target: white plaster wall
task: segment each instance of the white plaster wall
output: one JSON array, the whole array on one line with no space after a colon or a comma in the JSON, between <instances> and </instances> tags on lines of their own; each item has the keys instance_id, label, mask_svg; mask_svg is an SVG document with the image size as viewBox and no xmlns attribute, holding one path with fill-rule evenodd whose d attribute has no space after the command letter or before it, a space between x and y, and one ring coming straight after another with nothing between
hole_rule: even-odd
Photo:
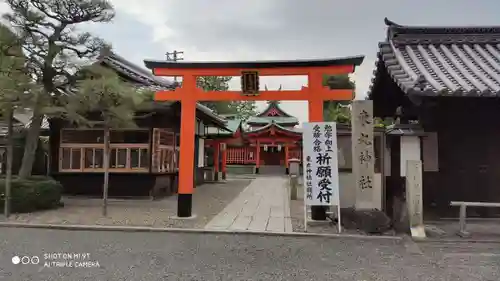
<instances>
[{"instance_id":1,"label":"white plaster wall","mask_svg":"<svg viewBox=\"0 0 500 281\"><path fill-rule=\"evenodd\" d=\"M205 161L205 145L204 141L206 141L202 138L199 138L199 143L198 150L199 148L198 155L198 167L204 167Z\"/></svg>"},{"instance_id":2,"label":"white plaster wall","mask_svg":"<svg viewBox=\"0 0 500 281\"><path fill-rule=\"evenodd\" d=\"M339 175L340 202L341 208L355 207L356 197L356 185L354 181L354 176L352 173L340 172ZM374 176L373 191L374 197L372 201L369 206L363 206L367 209L376 209L381 210L383 205L382 202L382 177L380 173L375 173Z\"/></svg>"},{"instance_id":3,"label":"white plaster wall","mask_svg":"<svg viewBox=\"0 0 500 281\"><path fill-rule=\"evenodd\" d=\"M400 142L401 140L401 153L400 158L401 156L400 166L401 176L404 177L406 176L406 161L409 160L421 160L420 149L420 140L418 136L402 136Z\"/></svg>"}]
</instances>

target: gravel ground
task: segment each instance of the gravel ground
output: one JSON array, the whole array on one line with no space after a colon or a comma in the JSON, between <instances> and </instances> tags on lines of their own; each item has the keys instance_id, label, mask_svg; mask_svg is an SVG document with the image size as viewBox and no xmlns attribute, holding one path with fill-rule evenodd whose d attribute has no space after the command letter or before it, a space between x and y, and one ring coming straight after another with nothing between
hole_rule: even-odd
<instances>
[{"instance_id":1,"label":"gravel ground","mask_svg":"<svg viewBox=\"0 0 500 281\"><path fill-rule=\"evenodd\" d=\"M425 244L422 249L415 243L402 241L316 238L244 235L221 235L203 234L99 232L2 228L0 239L0 247L2 251L0 258L0 280L12 281L37 280L66 281L97 280L101 281L130 280L150 281L155 280L266 280L337 280L371 280L397 281L444 280L462 281L479 280L498 280L500 248L478 248L478 244L469 246L465 258L455 251L439 245ZM45 259L45 253L90 253L88 257L79 260L98 262L100 267L76 268L77 259L66 259L66 267L46 267L45 262L55 261ZM40 265L12 265L12 256L40 256Z\"/></svg>"},{"instance_id":2,"label":"gravel ground","mask_svg":"<svg viewBox=\"0 0 500 281\"><path fill-rule=\"evenodd\" d=\"M493 240L500 241L500 219L482 219L476 220L467 220L466 229L470 234L470 238L469 236L468 239L477 240ZM428 236L433 238L450 239L461 239L457 234L459 230L459 224L458 220L442 220L440 221L431 221L425 222Z\"/></svg>"},{"instance_id":3,"label":"gravel ground","mask_svg":"<svg viewBox=\"0 0 500 281\"><path fill-rule=\"evenodd\" d=\"M298 195L296 200L291 200L290 207L290 212L292 223L292 227L294 232L305 232L304 223L304 217L303 196L302 187L299 187ZM307 233L338 233L337 225L333 225L327 222L325 223L320 223L316 222L314 224L309 222L307 229ZM351 229L342 229L342 234L357 234L368 235L362 231L355 230ZM388 232L383 235L395 235L393 231Z\"/></svg>"},{"instance_id":4,"label":"gravel ground","mask_svg":"<svg viewBox=\"0 0 500 281\"><path fill-rule=\"evenodd\" d=\"M154 201L146 200L110 200L107 217L101 217L101 200L97 199L69 198L64 199L65 207L55 210L13 215L8 221L12 222L42 224L98 225L164 227L187 228L202 228L246 187L250 184L251 179L228 179L225 183L205 184L197 187L193 196L193 212L197 217L193 219L175 219L177 208L177 197L173 196L163 199Z\"/></svg>"}]
</instances>

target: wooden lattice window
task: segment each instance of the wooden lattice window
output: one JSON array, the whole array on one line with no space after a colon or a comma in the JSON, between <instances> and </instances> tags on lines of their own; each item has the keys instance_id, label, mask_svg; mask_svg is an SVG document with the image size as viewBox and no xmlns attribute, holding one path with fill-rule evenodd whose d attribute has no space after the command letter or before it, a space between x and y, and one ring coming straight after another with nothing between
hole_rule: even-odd
<instances>
[{"instance_id":1,"label":"wooden lattice window","mask_svg":"<svg viewBox=\"0 0 500 281\"><path fill-rule=\"evenodd\" d=\"M103 138L104 134L102 129L92 129L88 130L78 129L63 129L61 132L61 141L59 155L59 172L104 172L104 147ZM145 129L137 130L121 130L111 131L109 168L110 172L149 172L149 130Z\"/></svg>"},{"instance_id":2,"label":"wooden lattice window","mask_svg":"<svg viewBox=\"0 0 500 281\"><path fill-rule=\"evenodd\" d=\"M153 132L153 155L152 168L153 172L160 173L168 173L175 172L177 165L175 144L176 146L176 134L170 129L165 129L155 128Z\"/></svg>"}]
</instances>

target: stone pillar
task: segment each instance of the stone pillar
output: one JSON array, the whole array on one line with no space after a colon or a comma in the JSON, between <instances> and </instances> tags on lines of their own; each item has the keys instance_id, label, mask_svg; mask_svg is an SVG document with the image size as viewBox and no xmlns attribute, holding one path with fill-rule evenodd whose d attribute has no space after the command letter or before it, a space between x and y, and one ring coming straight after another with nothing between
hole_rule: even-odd
<instances>
[{"instance_id":1,"label":"stone pillar","mask_svg":"<svg viewBox=\"0 0 500 281\"><path fill-rule=\"evenodd\" d=\"M381 206L375 206L379 200L375 200L375 196L383 196L380 194L375 194L374 189L374 165L375 161L374 148L373 125L373 103L369 100L354 100L352 106L352 138L352 166L353 174L355 182L356 193L355 208L359 210L376 209L380 210Z\"/></svg>"},{"instance_id":2,"label":"stone pillar","mask_svg":"<svg viewBox=\"0 0 500 281\"><path fill-rule=\"evenodd\" d=\"M295 158L293 158L288 160L289 164L290 186L290 199L293 200L297 200L298 184L298 180L300 176L300 160Z\"/></svg>"},{"instance_id":3,"label":"stone pillar","mask_svg":"<svg viewBox=\"0 0 500 281\"><path fill-rule=\"evenodd\" d=\"M410 135L404 135L400 137L400 165L401 177L406 177L407 161L411 160L420 161L421 159L420 136Z\"/></svg>"},{"instance_id":4,"label":"stone pillar","mask_svg":"<svg viewBox=\"0 0 500 281\"><path fill-rule=\"evenodd\" d=\"M406 163L406 200L408 215L410 229L412 237L419 238L425 238L425 232L423 224L423 202L422 179L422 162L418 160L407 160Z\"/></svg>"}]
</instances>

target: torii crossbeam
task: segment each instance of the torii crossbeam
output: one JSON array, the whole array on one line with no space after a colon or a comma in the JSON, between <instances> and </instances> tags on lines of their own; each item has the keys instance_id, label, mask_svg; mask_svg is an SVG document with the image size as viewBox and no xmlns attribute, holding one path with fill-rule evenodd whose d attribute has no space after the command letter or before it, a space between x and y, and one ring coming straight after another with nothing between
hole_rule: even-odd
<instances>
[{"instance_id":1,"label":"torii crossbeam","mask_svg":"<svg viewBox=\"0 0 500 281\"><path fill-rule=\"evenodd\" d=\"M175 100L181 102L181 123L179 172L178 205L177 213L178 217L190 217L192 213L192 196L194 188L194 164L196 105L197 101L213 101L236 100L253 101L262 100L308 100L309 122L323 122L323 102L327 100L351 100L355 97L352 89L338 89L332 90L323 86L323 76L328 75L350 74L363 62L364 56L320 60L271 61L233 62L178 62L145 60L145 64L157 76L171 76L182 77L182 87L177 88L173 91L160 91L155 94L155 101L170 101ZM306 75L308 79L308 86L299 90L283 91L265 91L259 92L259 76L285 76L287 75ZM198 76L242 76L242 91L204 91L196 86Z\"/></svg>"}]
</instances>

